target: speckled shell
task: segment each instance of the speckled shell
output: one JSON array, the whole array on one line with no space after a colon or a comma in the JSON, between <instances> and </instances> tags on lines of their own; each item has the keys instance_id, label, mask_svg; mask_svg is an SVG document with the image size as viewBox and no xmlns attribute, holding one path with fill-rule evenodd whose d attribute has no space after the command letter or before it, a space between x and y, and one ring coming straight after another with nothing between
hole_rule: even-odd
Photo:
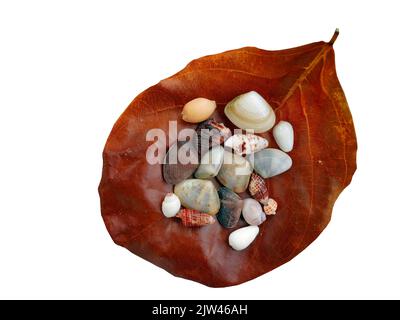
<instances>
[{"instance_id":1,"label":"speckled shell","mask_svg":"<svg viewBox=\"0 0 400 320\"><path fill-rule=\"evenodd\" d=\"M181 209L177 215L175 216L180 219L181 219L183 225L187 227L198 227L207 225L212 224L216 221L214 217L208 214L199 212L200 211L189 209Z\"/></svg>"},{"instance_id":2,"label":"speckled shell","mask_svg":"<svg viewBox=\"0 0 400 320\"><path fill-rule=\"evenodd\" d=\"M223 123L219 123L213 120L212 118L201 123L197 126L196 130L198 141L198 146L199 154L203 155L213 146L219 145L225 142L232 134L230 129L226 127Z\"/></svg>"},{"instance_id":3,"label":"speckled shell","mask_svg":"<svg viewBox=\"0 0 400 320\"><path fill-rule=\"evenodd\" d=\"M252 197L264 205L267 205L267 200L268 202L269 195L266 183L264 179L256 173L252 173L249 185L249 191Z\"/></svg>"},{"instance_id":4,"label":"speckled shell","mask_svg":"<svg viewBox=\"0 0 400 320\"><path fill-rule=\"evenodd\" d=\"M191 141L185 142L178 141L170 147L164 159L163 166L162 165L163 173L163 177L166 182L170 184L174 185L188 178L195 172L199 165L198 151ZM191 156L189 164L184 164L180 163L177 156L180 149L185 148Z\"/></svg>"},{"instance_id":5,"label":"speckled shell","mask_svg":"<svg viewBox=\"0 0 400 320\"><path fill-rule=\"evenodd\" d=\"M233 149L234 152L239 155L250 154L261 150L268 147L268 140L262 137L252 134L235 134L228 139L227 139L224 145L229 148Z\"/></svg>"},{"instance_id":6,"label":"speckled shell","mask_svg":"<svg viewBox=\"0 0 400 320\"><path fill-rule=\"evenodd\" d=\"M263 208L266 215L275 215L276 213L277 208L278 204L277 203L274 199L270 198L269 198L267 203Z\"/></svg>"},{"instance_id":7,"label":"speckled shell","mask_svg":"<svg viewBox=\"0 0 400 320\"><path fill-rule=\"evenodd\" d=\"M235 193L229 189L225 187L218 188L218 196L219 194L221 204L220 209L217 215L217 218L221 225L226 228L231 228L235 227L240 217L243 206L243 202L240 197L240 196Z\"/></svg>"}]
</instances>

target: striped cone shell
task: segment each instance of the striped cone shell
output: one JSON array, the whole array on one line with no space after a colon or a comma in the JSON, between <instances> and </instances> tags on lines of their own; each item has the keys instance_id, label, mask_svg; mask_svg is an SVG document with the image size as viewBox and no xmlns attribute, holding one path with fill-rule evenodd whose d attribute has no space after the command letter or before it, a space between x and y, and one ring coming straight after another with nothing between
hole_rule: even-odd
<instances>
[{"instance_id":1,"label":"striped cone shell","mask_svg":"<svg viewBox=\"0 0 400 320\"><path fill-rule=\"evenodd\" d=\"M266 214L267 215L274 215L276 214L277 206L278 206L276 201L274 199L270 198L269 198L267 203L264 207L264 211Z\"/></svg>"},{"instance_id":2,"label":"striped cone shell","mask_svg":"<svg viewBox=\"0 0 400 320\"><path fill-rule=\"evenodd\" d=\"M215 218L212 216L208 214L199 212L200 211L189 209L181 209L177 215L175 216L181 219L183 225L187 227L198 227L206 225L212 224L215 222Z\"/></svg>"},{"instance_id":3,"label":"striped cone shell","mask_svg":"<svg viewBox=\"0 0 400 320\"><path fill-rule=\"evenodd\" d=\"M264 205L267 205L269 197L267 186L265 181L262 177L255 173L252 173L251 178L249 185L249 191L252 197Z\"/></svg>"}]
</instances>

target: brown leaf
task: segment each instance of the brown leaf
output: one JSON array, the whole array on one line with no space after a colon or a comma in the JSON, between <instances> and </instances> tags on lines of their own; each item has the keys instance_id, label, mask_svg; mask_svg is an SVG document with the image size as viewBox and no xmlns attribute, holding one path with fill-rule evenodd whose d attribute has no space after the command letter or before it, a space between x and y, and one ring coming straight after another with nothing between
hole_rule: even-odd
<instances>
[{"instance_id":1,"label":"brown leaf","mask_svg":"<svg viewBox=\"0 0 400 320\"><path fill-rule=\"evenodd\" d=\"M335 71L333 43L338 35L336 31L330 43L318 42L287 50L269 51L248 47L196 59L181 71L151 87L136 97L116 123L107 141L103 155L104 161L103 174L99 189L103 219L109 232L116 243L177 276L193 280L214 287L236 285L264 274L292 259L312 242L328 224L334 203L340 193L350 182L356 167L356 139L351 115L346 100ZM172 186L163 182L161 165L148 165L145 158L146 150L153 142L145 142L146 132L152 128L160 128L167 132L169 120L178 120L178 128L195 127L182 121L180 115L182 107L187 101L197 97L206 97L217 101L216 119L233 128L223 112L225 104L236 96L251 90L259 92L275 109L277 118L291 122L295 132L295 148L290 154L294 163L292 168L285 173L267 180L270 194L279 204L277 215L268 217L266 222L260 226L260 234L249 248L240 252L232 250L227 243L230 230L225 229L218 223L206 227L193 229L184 227L175 219L168 219L163 216L160 209L165 194L172 191ZM275 146L271 134L267 133L270 143Z\"/></svg>"}]
</instances>

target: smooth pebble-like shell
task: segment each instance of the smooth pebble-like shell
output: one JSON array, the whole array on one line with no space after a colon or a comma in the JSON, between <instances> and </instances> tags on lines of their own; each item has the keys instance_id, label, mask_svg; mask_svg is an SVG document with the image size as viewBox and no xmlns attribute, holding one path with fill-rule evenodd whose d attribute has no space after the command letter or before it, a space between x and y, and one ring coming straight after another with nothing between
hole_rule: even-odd
<instances>
[{"instance_id":1,"label":"smooth pebble-like shell","mask_svg":"<svg viewBox=\"0 0 400 320\"><path fill-rule=\"evenodd\" d=\"M242 213L243 217L248 224L251 225L259 225L265 221L266 217L262 207L259 202L253 199L249 198L243 200L243 206Z\"/></svg>"},{"instance_id":2,"label":"smooth pebble-like shell","mask_svg":"<svg viewBox=\"0 0 400 320\"><path fill-rule=\"evenodd\" d=\"M198 142L199 155L203 155L208 151L210 147L222 144L232 135L231 130L224 125L223 123L219 123L213 120L214 119L209 119L199 124L196 129L197 136Z\"/></svg>"},{"instance_id":3,"label":"smooth pebble-like shell","mask_svg":"<svg viewBox=\"0 0 400 320\"><path fill-rule=\"evenodd\" d=\"M197 210L201 212L213 215L219 211L220 206L220 202L218 194L216 189L214 185L211 181L207 180L195 179L188 179L174 186L174 192L179 198L182 204L185 208Z\"/></svg>"},{"instance_id":4,"label":"smooth pebble-like shell","mask_svg":"<svg viewBox=\"0 0 400 320\"><path fill-rule=\"evenodd\" d=\"M182 119L187 122L192 123L198 123L203 121L207 119L212 115L216 108L216 102L205 98L196 98L190 101L184 105L182 113Z\"/></svg>"},{"instance_id":5,"label":"smooth pebble-like shell","mask_svg":"<svg viewBox=\"0 0 400 320\"><path fill-rule=\"evenodd\" d=\"M268 146L268 140L262 137L256 135L250 134L235 134L225 141L224 146L232 149L237 155L250 154L262 150Z\"/></svg>"},{"instance_id":6,"label":"smooth pebble-like shell","mask_svg":"<svg viewBox=\"0 0 400 320\"><path fill-rule=\"evenodd\" d=\"M249 187L249 192L254 199L265 205L266 205L269 197L268 188L267 190L267 185L264 179L256 173L253 172L250 179Z\"/></svg>"},{"instance_id":7,"label":"smooth pebble-like shell","mask_svg":"<svg viewBox=\"0 0 400 320\"><path fill-rule=\"evenodd\" d=\"M236 225L239 220L241 213L243 205L243 200L241 200L240 196L235 193L229 189L225 187L218 188L218 192L220 199L221 204L220 209L217 215L217 218L221 225L226 228L232 228Z\"/></svg>"},{"instance_id":8,"label":"smooth pebble-like shell","mask_svg":"<svg viewBox=\"0 0 400 320\"><path fill-rule=\"evenodd\" d=\"M168 183L173 185L178 183L188 178L195 172L199 165L198 156L198 152L197 147L193 145L192 141L184 142L179 141L170 147L164 159L163 168L163 174L164 180ZM189 155L191 160L184 164L179 161L179 156L178 156L181 152Z\"/></svg>"},{"instance_id":9,"label":"smooth pebble-like shell","mask_svg":"<svg viewBox=\"0 0 400 320\"><path fill-rule=\"evenodd\" d=\"M176 217L181 219L183 225L187 227L198 227L207 225L212 224L216 221L214 217L206 213L203 213L199 211L190 209L181 209L177 215L176 216Z\"/></svg>"},{"instance_id":10,"label":"smooth pebble-like shell","mask_svg":"<svg viewBox=\"0 0 400 320\"><path fill-rule=\"evenodd\" d=\"M231 122L241 129L249 129L254 130L255 133L260 133L265 132L272 128L276 119L274 111L264 98L261 95L254 91L250 91L250 92L240 95L227 104L224 110L225 114Z\"/></svg>"},{"instance_id":11,"label":"smooth pebble-like shell","mask_svg":"<svg viewBox=\"0 0 400 320\"><path fill-rule=\"evenodd\" d=\"M233 249L238 251L246 249L255 239L257 236L259 232L259 227L257 226L247 226L234 231L229 235L229 244Z\"/></svg>"},{"instance_id":12,"label":"smooth pebble-like shell","mask_svg":"<svg viewBox=\"0 0 400 320\"><path fill-rule=\"evenodd\" d=\"M292 165L292 161L291 157L279 149L267 148L255 153L254 156L254 169L258 174L264 178L269 178L280 174L290 169Z\"/></svg>"},{"instance_id":13,"label":"smooth pebble-like shell","mask_svg":"<svg viewBox=\"0 0 400 320\"><path fill-rule=\"evenodd\" d=\"M223 163L224 153L224 148L219 145L210 149L201 159L200 165L195 173L195 177L201 179L206 179L214 177L217 175Z\"/></svg>"},{"instance_id":14,"label":"smooth pebble-like shell","mask_svg":"<svg viewBox=\"0 0 400 320\"><path fill-rule=\"evenodd\" d=\"M289 152L292 151L294 142L294 131L292 126L289 122L285 121L280 121L273 129L273 135L276 142L281 150L285 152Z\"/></svg>"},{"instance_id":15,"label":"smooth pebble-like shell","mask_svg":"<svg viewBox=\"0 0 400 320\"><path fill-rule=\"evenodd\" d=\"M250 163L246 159L231 152L225 151L224 154L224 162L216 178L225 186L235 192L240 193L245 191L249 183L251 173L253 169Z\"/></svg>"},{"instance_id":16,"label":"smooth pebble-like shell","mask_svg":"<svg viewBox=\"0 0 400 320\"><path fill-rule=\"evenodd\" d=\"M171 193L167 193L162 203L162 211L165 216L169 218L174 216L179 212L181 205L181 203L179 199L175 194Z\"/></svg>"},{"instance_id":17,"label":"smooth pebble-like shell","mask_svg":"<svg viewBox=\"0 0 400 320\"><path fill-rule=\"evenodd\" d=\"M278 205L276 201L274 199L270 198L269 197L267 204L265 205L263 209L266 215L275 215Z\"/></svg>"}]
</instances>

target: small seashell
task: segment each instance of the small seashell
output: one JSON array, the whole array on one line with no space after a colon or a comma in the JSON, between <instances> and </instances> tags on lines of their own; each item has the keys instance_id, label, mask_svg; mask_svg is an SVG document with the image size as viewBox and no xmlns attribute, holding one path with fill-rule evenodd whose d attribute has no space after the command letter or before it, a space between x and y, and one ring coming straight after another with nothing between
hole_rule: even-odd
<instances>
[{"instance_id":1,"label":"small seashell","mask_svg":"<svg viewBox=\"0 0 400 320\"><path fill-rule=\"evenodd\" d=\"M201 162L199 167L195 173L195 177L201 179L206 179L214 177L217 175L223 163L224 152L224 148L219 145L212 148L201 158Z\"/></svg>"},{"instance_id":2,"label":"small seashell","mask_svg":"<svg viewBox=\"0 0 400 320\"><path fill-rule=\"evenodd\" d=\"M252 91L247 93L240 95L227 104L224 111L229 120L238 127L245 130L252 129L256 133L266 132L274 126L275 120L275 113L271 107L259 93Z\"/></svg>"},{"instance_id":3,"label":"small seashell","mask_svg":"<svg viewBox=\"0 0 400 320\"><path fill-rule=\"evenodd\" d=\"M251 134L236 134L227 139L224 146L232 149L237 155L250 154L262 150L268 146L268 140L259 136Z\"/></svg>"},{"instance_id":4,"label":"small seashell","mask_svg":"<svg viewBox=\"0 0 400 320\"><path fill-rule=\"evenodd\" d=\"M249 198L243 200L243 206L242 213L243 217L248 224L251 225L257 225L257 226L264 222L266 220L266 216L259 202L253 199Z\"/></svg>"},{"instance_id":5,"label":"small seashell","mask_svg":"<svg viewBox=\"0 0 400 320\"><path fill-rule=\"evenodd\" d=\"M285 121L280 121L273 129L273 135L276 142L282 151L287 152L288 152L292 151L294 142L294 133L292 125L289 122Z\"/></svg>"},{"instance_id":6,"label":"small seashell","mask_svg":"<svg viewBox=\"0 0 400 320\"><path fill-rule=\"evenodd\" d=\"M245 191L249 183L250 177L253 170L249 161L244 158L233 153L225 151L224 154L224 162L216 178L225 186L235 192L240 193Z\"/></svg>"},{"instance_id":7,"label":"small seashell","mask_svg":"<svg viewBox=\"0 0 400 320\"><path fill-rule=\"evenodd\" d=\"M262 177L255 173L252 173L249 185L249 191L252 197L256 200L265 205L266 205L269 197L267 186L265 181Z\"/></svg>"},{"instance_id":8,"label":"small seashell","mask_svg":"<svg viewBox=\"0 0 400 320\"><path fill-rule=\"evenodd\" d=\"M184 105L182 113L182 119L187 122L192 123L198 123L203 121L207 119L212 115L216 108L216 102L205 98L195 98Z\"/></svg>"},{"instance_id":9,"label":"small seashell","mask_svg":"<svg viewBox=\"0 0 400 320\"><path fill-rule=\"evenodd\" d=\"M209 149L211 147L219 145L225 142L232 134L230 129L226 127L223 123L219 123L213 120L212 118L201 123L197 126L196 130L198 141L198 148L200 155L204 155Z\"/></svg>"},{"instance_id":10,"label":"small seashell","mask_svg":"<svg viewBox=\"0 0 400 320\"><path fill-rule=\"evenodd\" d=\"M193 145L192 141L187 142L183 141L179 141L170 147L164 159L163 166L163 176L165 181L169 184L174 185L188 178L195 172L199 165L198 162L198 152L197 147ZM179 160L180 157L177 155L183 151L185 155L189 154L188 163L183 164Z\"/></svg>"},{"instance_id":11,"label":"small seashell","mask_svg":"<svg viewBox=\"0 0 400 320\"><path fill-rule=\"evenodd\" d=\"M193 179L189 179L181 182L174 187L174 192L179 198L182 204L185 208L197 210L201 212L209 214L214 215L219 211L220 206L220 202L217 191L214 185L210 180Z\"/></svg>"},{"instance_id":12,"label":"small seashell","mask_svg":"<svg viewBox=\"0 0 400 320\"><path fill-rule=\"evenodd\" d=\"M217 215L217 218L221 225L226 228L232 228L236 225L239 220L243 206L243 202L240 197L235 193L226 187L222 187L217 190L219 195L221 204L220 209Z\"/></svg>"},{"instance_id":13,"label":"small seashell","mask_svg":"<svg viewBox=\"0 0 400 320\"><path fill-rule=\"evenodd\" d=\"M181 203L179 199L175 194L171 193L167 193L162 203L162 211L165 216L169 218L174 216L179 212L181 205Z\"/></svg>"},{"instance_id":14,"label":"small seashell","mask_svg":"<svg viewBox=\"0 0 400 320\"><path fill-rule=\"evenodd\" d=\"M233 249L238 251L246 249L254 240L258 234L259 232L259 227L257 226L248 226L236 230L232 232L229 236L229 244Z\"/></svg>"},{"instance_id":15,"label":"small seashell","mask_svg":"<svg viewBox=\"0 0 400 320\"><path fill-rule=\"evenodd\" d=\"M175 216L181 219L183 225L187 227L198 227L207 225L212 224L216 221L214 217L208 214L200 212L196 210L188 209L181 209L177 215Z\"/></svg>"},{"instance_id":16,"label":"small seashell","mask_svg":"<svg viewBox=\"0 0 400 320\"><path fill-rule=\"evenodd\" d=\"M292 165L292 161L291 157L279 149L267 148L255 153L254 156L254 169L258 174L264 178L269 178L280 174L290 169Z\"/></svg>"},{"instance_id":17,"label":"small seashell","mask_svg":"<svg viewBox=\"0 0 400 320\"><path fill-rule=\"evenodd\" d=\"M269 198L267 203L264 207L264 211L266 215L274 215L276 214L277 206L278 206L276 201L274 199L270 198Z\"/></svg>"}]
</instances>

